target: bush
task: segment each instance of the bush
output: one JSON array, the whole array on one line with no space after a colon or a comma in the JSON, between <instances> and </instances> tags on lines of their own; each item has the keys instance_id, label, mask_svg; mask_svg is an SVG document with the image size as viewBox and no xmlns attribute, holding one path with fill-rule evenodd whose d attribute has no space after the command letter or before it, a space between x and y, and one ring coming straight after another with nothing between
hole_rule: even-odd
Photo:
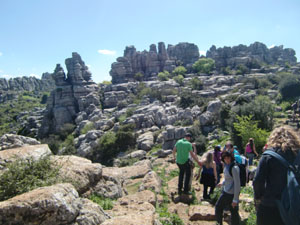
<instances>
[{"instance_id":1,"label":"bush","mask_svg":"<svg viewBox=\"0 0 300 225\"><path fill-rule=\"evenodd\" d=\"M297 76L295 75L287 75L283 77L283 78L280 82L278 87L283 99L285 100L286 99L292 98L300 96L300 82Z\"/></svg>"},{"instance_id":2,"label":"bush","mask_svg":"<svg viewBox=\"0 0 300 225\"><path fill-rule=\"evenodd\" d=\"M209 58L200 58L199 60L194 63L192 67L195 72L197 73L201 73L210 74L215 68L215 61L213 59Z\"/></svg>"},{"instance_id":3,"label":"bush","mask_svg":"<svg viewBox=\"0 0 300 225\"><path fill-rule=\"evenodd\" d=\"M205 152L206 150L207 141L205 136L203 135L201 130L200 123L199 121L195 121L193 125L189 130L189 134L190 132L192 135L192 142L195 142L196 144L197 154L199 154Z\"/></svg>"},{"instance_id":4,"label":"bush","mask_svg":"<svg viewBox=\"0 0 300 225\"><path fill-rule=\"evenodd\" d=\"M138 81L142 81L144 77L144 74L140 72L139 72L135 74L134 79Z\"/></svg>"},{"instance_id":5,"label":"bush","mask_svg":"<svg viewBox=\"0 0 300 225\"><path fill-rule=\"evenodd\" d=\"M256 150L259 154L266 143L267 137L268 139L269 134L270 133L265 130L261 129L257 127L258 123L257 121L252 121L253 116L249 116L237 116L238 122L237 122L233 124L234 128L237 132L237 135L241 137L242 141L242 145L244 148L248 142L249 138L253 138L255 142Z\"/></svg>"},{"instance_id":6,"label":"bush","mask_svg":"<svg viewBox=\"0 0 300 225\"><path fill-rule=\"evenodd\" d=\"M52 185L59 182L57 178L59 172L59 168L54 166L53 165L48 157L46 157L37 161L36 161L31 158L26 160L22 159L19 159L7 165L8 169L3 172L0 176L0 201L3 201L13 197L40 187Z\"/></svg>"},{"instance_id":7,"label":"bush","mask_svg":"<svg viewBox=\"0 0 300 225\"><path fill-rule=\"evenodd\" d=\"M80 134L85 134L94 129L95 129L94 123L90 122L89 122L81 129Z\"/></svg>"},{"instance_id":8,"label":"bush","mask_svg":"<svg viewBox=\"0 0 300 225\"><path fill-rule=\"evenodd\" d=\"M222 67L221 69L221 73L223 73L225 75L229 75L233 74L233 72L230 68L229 66L225 67Z\"/></svg>"},{"instance_id":9,"label":"bush","mask_svg":"<svg viewBox=\"0 0 300 225\"><path fill-rule=\"evenodd\" d=\"M183 75L177 75L179 76L175 76L173 79L180 85L183 86L184 83L183 82L184 78Z\"/></svg>"},{"instance_id":10,"label":"bush","mask_svg":"<svg viewBox=\"0 0 300 225\"><path fill-rule=\"evenodd\" d=\"M237 69L236 74L241 75L245 75L243 74L249 73L249 71L248 67L244 66L246 65L239 64L237 67Z\"/></svg>"},{"instance_id":11,"label":"bush","mask_svg":"<svg viewBox=\"0 0 300 225\"><path fill-rule=\"evenodd\" d=\"M180 98L178 102L177 103L178 106L185 109L185 108L192 107L196 105L198 105L200 107L207 103L208 101L209 100L193 95L191 91L184 91L180 94Z\"/></svg>"},{"instance_id":12,"label":"bush","mask_svg":"<svg viewBox=\"0 0 300 225\"><path fill-rule=\"evenodd\" d=\"M61 149L64 148L64 150L62 154L67 155L71 155L76 153L76 149L74 143L74 136L71 134L67 136L67 137L61 145L60 147Z\"/></svg>"},{"instance_id":13,"label":"bush","mask_svg":"<svg viewBox=\"0 0 300 225\"><path fill-rule=\"evenodd\" d=\"M61 140L63 140L67 138L67 136L73 132L75 128L75 125L70 123L65 123L67 124L64 124L60 130L59 135Z\"/></svg>"},{"instance_id":14,"label":"bush","mask_svg":"<svg viewBox=\"0 0 300 225\"><path fill-rule=\"evenodd\" d=\"M189 83L189 86L194 90L202 90L203 88L203 81L198 78L199 77L195 77L191 79Z\"/></svg>"},{"instance_id":15,"label":"bush","mask_svg":"<svg viewBox=\"0 0 300 225\"><path fill-rule=\"evenodd\" d=\"M168 81L170 77L170 75L168 71L164 71L164 72L157 73L159 74L157 76L160 81Z\"/></svg>"},{"instance_id":16,"label":"bush","mask_svg":"<svg viewBox=\"0 0 300 225\"><path fill-rule=\"evenodd\" d=\"M185 75L187 71L185 67L183 66L179 66L175 68L172 72L173 76L177 76L180 75L184 76Z\"/></svg>"}]
</instances>

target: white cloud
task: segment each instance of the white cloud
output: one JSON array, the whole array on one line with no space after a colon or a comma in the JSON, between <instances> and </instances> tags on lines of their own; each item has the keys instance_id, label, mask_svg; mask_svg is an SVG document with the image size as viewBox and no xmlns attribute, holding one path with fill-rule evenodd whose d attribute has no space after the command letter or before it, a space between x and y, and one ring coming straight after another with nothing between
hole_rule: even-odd
<instances>
[{"instance_id":1,"label":"white cloud","mask_svg":"<svg viewBox=\"0 0 300 225\"><path fill-rule=\"evenodd\" d=\"M201 55L206 56L206 51L202 50L200 50L199 53Z\"/></svg>"},{"instance_id":2,"label":"white cloud","mask_svg":"<svg viewBox=\"0 0 300 225\"><path fill-rule=\"evenodd\" d=\"M0 52L0 56L4 55L2 54L4 53Z\"/></svg>"},{"instance_id":3,"label":"white cloud","mask_svg":"<svg viewBox=\"0 0 300 225\"><path fill-rule=\"evenodd\" d=\"M269 45L269 49L276 47L275 46L273 43L270 47Z\"/></svg>"},{"instance_id":4,"label":"white cloud","mask_svg":"<svg viewBox=\"0 0 300 225\"><path fill-rule=\"evenodd\" d=\"M3 72L0 68L0 73L4 73Z\"/></svg>"},{"instance_id":5,"label":"white cloud","mask_svg":"<svg viewBox=\"0 0 300 225\"><path fill-rule=\"evenodd\" d=\"M33 74L28 75L31 77L34 77L39 79L42 78L38 75L31 73Z\"/></svg>"},{"instance_id":6,"label":"white cloud","mask_svg":"<svg viewBox=\"0 0 300 225\"><path fill-rule=\"evenodd\" d=\"M92 66L88 64L86 65L90 70Z\"/></svg>"},{"instance_id":7,"label":"white cloud","mask_svg":"<svg viewBox=\"0 0 300 225\"><path fill-rule=\"evenodd\" d=\"M102 50L98 50L98 53L105 55L115 55L116 53L116 51L109 50L103 49Z\"/></svg>"}]
</instances>

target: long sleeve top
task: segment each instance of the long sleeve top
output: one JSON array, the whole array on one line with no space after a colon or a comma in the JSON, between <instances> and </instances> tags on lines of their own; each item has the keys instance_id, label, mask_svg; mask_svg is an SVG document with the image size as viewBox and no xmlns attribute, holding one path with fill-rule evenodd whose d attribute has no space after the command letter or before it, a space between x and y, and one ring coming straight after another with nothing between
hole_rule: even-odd
<instances>
[{"instance_id":1,"label":"long sleeve top","mask_svg":"<svg viewBox=\"0 0 300 225\"><path fill-rule=\"evenodd\" d=\"M223 189L226 193L234 195L233 202L238 203L239 199L240 189L241 189L240 182L240 177L239 175L240 171L238 166L236 166L236 165L232 167L232 177L230 174L230 170L229 172L230 167L230 163L229 165L226 164L224 168L224 176L225 178L223 184Z\"/></svg>"}]
</instances>

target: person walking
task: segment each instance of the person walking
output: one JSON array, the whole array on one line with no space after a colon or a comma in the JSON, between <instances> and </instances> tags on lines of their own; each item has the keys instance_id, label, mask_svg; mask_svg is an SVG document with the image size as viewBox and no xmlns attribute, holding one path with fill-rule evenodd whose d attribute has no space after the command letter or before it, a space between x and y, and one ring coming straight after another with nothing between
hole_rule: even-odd
<instances>
[{"instance_id":1,"label":"person walking","mask_svg":"<svg viewBox=\"0 0 300 225\"><path fill-rule=\"evenodd\" d=\"M218 225L223 225L223 212L225 208L229 207L231 214L231 225L238 225L240 219L238 211L239 196L241 187L240 184L240 174L239 176L240 171L238 165L233 165L235 160L233 153L225 150L222 154L222 160L225 164L224 169L224 175L225 179L222 185L223 187L222 193L218 200L215 207L215 212L216 220ZM232 175L230 175L230 168L232 171ZM221 184L218 185L221 186Z\"/></svg>"},{"instance_id":2,"label":"person walking","mask_svg":"<svg viewBox=\"0 0 300 225\"><path fill-rule=\"evenodd\" d=\"M223 171L223 167L221 157L221 147L222 146L218 145L216 147L215 145L213 156L214 154L214 161L216 165L217 175L217 185L220 181L220 175Z\"/></svg>"},{"instance_id":3,"label":"person walking","mask_svg":"<svg viewBox=\"0 0 300 225\"><path fill-rule=\"evenodd\" d=\"M177 141L173 149L173 157L177 164L179 168L178 189L178 194L181 195L182 193L187 194L189 194L189 183L191 175L191 162L189 159L189 153L195 161L196 161L199 166L201 166L201 162L198 159L197 155L192 151L193 149L191 142L190 143L192 136L190 133L187 133L184 138ZM183 184L183 180L184 182L184 188L182 192Z\"/></svg>"},{"instance_id":4,"label":"person walking","mask_svg":"<svg viewBox=\"0 0 300 225\"><path fill-rule=\"evenodd\" d=\"M249 160L249 166L253 165L253 163L254 155L258 156L258 152L257 154L254 142L254 139L252 138L251 137L246 145L244 154Z\"/></svg>"},{"instance_id":5,"label":"person walking","mask_svg":"<svg viewBox=\"0 0 300 225\"><path fill-rule=\"evenodd\" d=\"M257 168L253 183L254 191L254 198L257 205L257 225L284 225L283 219L281 217L276 202L281 199L282 192L287 185L287 168L274 157L270 155L263 155L259 162L258 168ZM299 152L300 146L300 140L298 136L292 128L287 126L283 126L273 130L271 133L267 142L268 150L271 150L277 153L287 161L292 164L295 160ZM300 162L298 162L299 166L300 168Z\"/></svg>"},{"instance_id":6,"label":"person walking","mask_svg":"<svg viewBox=\"0 0 300 225\"><path fill-rule=\"evenodd\" d=\"M212 194L215 187L218 179L217 177L216 164L213 159L213 153L209 152L208 152L204 154L204 158L202 162L202 168L203 169L199 168L199 172L197 178L199 178L200 176L200 172L202 171L201 175L200 183L203 184L204 189L203 190L203 199L205 200L210 199L210 195ZM210 190L208 194L208 191L208 187L210 187Z\"/></svg>"}]
</instances>

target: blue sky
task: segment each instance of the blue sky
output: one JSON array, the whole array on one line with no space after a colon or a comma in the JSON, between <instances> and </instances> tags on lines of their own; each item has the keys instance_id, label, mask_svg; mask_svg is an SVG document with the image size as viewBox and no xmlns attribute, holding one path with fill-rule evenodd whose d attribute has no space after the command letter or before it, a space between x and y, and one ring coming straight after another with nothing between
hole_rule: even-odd
<instances>
[{"instance_id":1,"label":"blue sky","mask_svg":"<svg viewBox=\"0 0 300 225\"><path fill-rule=\"evenodd\" d=\"M264 42L267 46L282 45L286 48L296 49L298 61L300 56L300 0L294 0L212 0L208 1L198 0L153 0L149 1L141 0L41 0L0 0L0 77L7 78L21 76L36 76L40 77L43 72L53 72L57 63L64 65L65 58L71 57L72 52L78 52L89 67L92 73L92 77L95 82L112 79L109 75L110 67L117 57L122 56L125 46L133 45L140 51L149 49L150 44L162 41L166 44L176 44L180 42L196 43L201 51L207 51L213 44L219 47L243 44L248 45L256 41Z\"/></svg>"}]
</instances>

